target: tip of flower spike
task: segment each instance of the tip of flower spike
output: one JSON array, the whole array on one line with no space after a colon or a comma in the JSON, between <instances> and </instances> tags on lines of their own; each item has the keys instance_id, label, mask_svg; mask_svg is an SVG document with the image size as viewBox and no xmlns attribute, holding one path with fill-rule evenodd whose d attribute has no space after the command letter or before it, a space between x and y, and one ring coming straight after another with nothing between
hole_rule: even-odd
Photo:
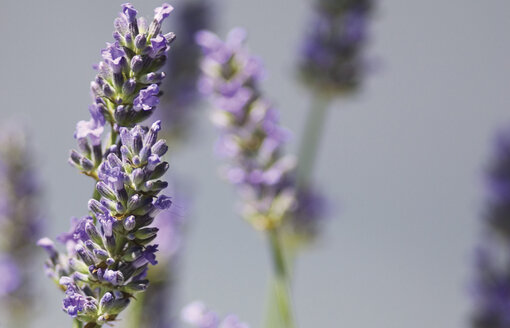
<instances>
[{"instance_id":1,"label":"tip of flower spike","mask_svg":"<svg viewBox=\"0 0 510 328\"><path fill-rule=\"evenodd\" d=\"M129 21L134 21L132 20L136 19L137 11L133 6L131 3L125 3L121 5L123 13L125 14Z\"/></svg>"},{"instance_id":2,"label":"tip of flower spike","mask_svg":"<svg viewBox=\"0 0 510 328\"><path fill-rule=\"evenodd\" d=\"M156 132L160 131L161 129L161 120L158 120L156 121L152 124L151 129L152 130Z\"/></svg>"},{"instance_id":3,"label":"tip of flower spike","mask_svg":"<svg viewBox=\"0 0 510 328\"><path fill-rule=\"evenodd\" d=\"M44 237L37 241L36 245L43 248L46 252L48 252L51 257L55 256L57 253L56 249L55 248L54 242L50 239L46 237Z\"/></svg>"},{"instance_id":4,"label":"tip of flower spike","mask_svg":"<svg viewBox=\"0 0 510 328\"><path fill-rule=\"evenodd\" d=\"M195 42L199 45L205 48L212 49L217 47L221 45L221 41L218 37L217 35L210 31L206 30L199 30L195 35Z\"/></svg>"},{"instance_id":5,"label":"tip of flower spike","mask_svg":"<svg viewBox=\"0 0 510 328\"><path fill-rule=\"evenodd\" d=\"M37 246L44 247L53 246L54 244L52 240L46 237L42 238L37 241Z\"/></svg>"},{"instance_id":6,"label":"tip of flower spike","mask_svg":"<svg viewBox=\"0 0 510 328\"><path fill-rule=\"evenodd\" d=\"M174 7L167 3L163 3L161 7L158 7L154 10L155 14L155 20L157 20L160 24L174 9Z\"/></svg>"},{"instance_id":7,"label":"tip of flower spike","mask_svg":"<svg viewBox=\"0 0 510 328\"><path fill-rule=\"evenodd\" d=\"M246 40L247 36L247 31L243 28L239 27L235 27L237 28L234 28L228 33L226 43L231 46L236 46L236 47L241 44Z\"/></svg>"}]
</instances>

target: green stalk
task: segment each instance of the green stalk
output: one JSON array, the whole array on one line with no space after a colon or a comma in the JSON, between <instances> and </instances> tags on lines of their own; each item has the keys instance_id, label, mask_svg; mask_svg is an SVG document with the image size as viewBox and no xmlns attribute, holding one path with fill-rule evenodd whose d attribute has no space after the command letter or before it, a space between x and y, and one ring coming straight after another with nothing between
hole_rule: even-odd
<instances>
[{"instance_id":1,"label":"green stalk","mask_svg":"<svg viewBox=\"0 0 510 328\"><path fill-rule=\"evenodd\" d=\"M126 320L127 327L134 328L138 328L142 327L142 320L143 312L145 297L145 293L138 293L137 296L136 300L134 300L130 306L129 310L129 314Z\"/></svg>"},{"instance_id":2,"label":"green stalk","mask_svg":"<svg viewBox=\"0 0 510 328\"><path fill-rule=\"evenodd\" d=\"M298 187L301 187L309 185L315 163L325 121L328 107L331 101L331 97L317 93L316 93L313 98L311 107L308 114L298 154Z\"/></svg>"},{"instance_id":3,"label":"green stalk","mask_svg":"<svg viewBox=\"0 0 510 328\"><path fill-rule=\"evenodd\" d=\"M266 328L291 328L295 327L292 310L292 301L290 293L289 274L283 246L277 230L271 230L268 235L270 244L270 248L273 262L273 277L271 285L270 294L266 318Z\"/></svg>"},{"instance_id":4,"label":"green stalk","mask_svg":"<svg viewBox=\"0 0 510 328\"><path fill-rule=\"evenodd\" d=\"M73 322L72 328L82 328L83 326L82 322L78 321L80 320L74 319Z\"/></svg>"}]
</instances>

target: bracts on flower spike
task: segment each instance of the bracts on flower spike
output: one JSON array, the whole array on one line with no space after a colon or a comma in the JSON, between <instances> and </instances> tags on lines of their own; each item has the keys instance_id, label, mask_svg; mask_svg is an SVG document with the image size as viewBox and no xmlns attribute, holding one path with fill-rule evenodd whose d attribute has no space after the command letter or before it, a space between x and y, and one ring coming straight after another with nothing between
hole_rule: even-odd
<instances>
[{"instance_id":1,"label":"bracts on flower spike","mask_svg":"<svg viewBox=\"0 0 510 328\"><path fill-rule=\"evenodd\" d=\"M164 140L158 140L158 133L161 129L160 122L155 122L150 128L139 124L151 115L159 101L159 84L164 75L155 71L164 64L165 54L174 35L161 35L161 21L171 13L172 7L166 4L156 9L153 21L148 25L142 18L136 18L136 10L129 4L124 4L122 13L115 23L115 42L102 51L103 60L98 66L98 74L92 85L93 104L90 108L92 119L78 123L76 133L80 150L71 152L71 163L96 180L94 197L88 202L89 216L74 220L70 232L60 235L58 240L66 245L68 253L59 253L51 240L44 238L38 242L51 256L46 263L46 272L65 292L62 309L73 318L79 327L93 328L115 321L119 313L127 307L135 294L145 290L149 282L146 278L148 264L157 265L155 254L158 246L153 243L159 229L151 226L157 214L171 205L171 198L159 194L168 184L160 179L170 167L162 158L168 148ZM105 142L102 134L107 121L110 126L110 134Z\"/></svg>"},{"instance_id":2,"label":"bracts on flower spike","mask_svg":"<svg viewBox=\"0 0 510 328\"><path fill-rule=\"evenodd\" d=\"M121 128L121 157L111 152L106 160L99 168L99 181L95 187L101 196L99 200L91 199L89 203L90 216L80 219L71 232L61 238L71 250L67 255L59 254L53 245L47 238L38 242L50 253L50 260L46 263L49 273L66 291L63 307L65 312L83 322L99 325L115 320L116 316L128 305L133 295L144 290L149 282L145 278L148 264L157 264L155 257L157 246L150 243L156 238L157 228L149 227L157 214L171 205L170 199L158 193L166 186L166 182L157 179L168 169L168 163L160 160L166 151L163 140L157 141L157 133L160 128L158 121L149 130L145 129L138 125L131 129Z\"/></svg>"},{"instance_id":3,"label":"bracts on flower spike","mask_svg":"<svg viewBox=\"0 0 510 328\"><path fill-rule=\"evenodd\" d=\"M120 127L132 127L148 118L154 111L159 102L160 93L159 86L165 76L165 72L158 72L163 66L166 60L166 53L175 37L173 33L161 34L161 23L170 13L173 9L170 5L166 4L156 9L153 21L149 24L142 18L136 18L136 10L129 4L123 4L123 11L115 21L114 43L108 43L106 48L101 51L103 60L96 66L97 72L95 80L91 82L91 94L93 102L89 109L91 116L91 120L78 122L75 133L75 137L78 141L79 151L72 150L69 162L84 173L97 179L97 169L105 156L115 144ZM107 122L110 126L110 137L104 146L101 139Z\"/></svg>"}]
</instances>

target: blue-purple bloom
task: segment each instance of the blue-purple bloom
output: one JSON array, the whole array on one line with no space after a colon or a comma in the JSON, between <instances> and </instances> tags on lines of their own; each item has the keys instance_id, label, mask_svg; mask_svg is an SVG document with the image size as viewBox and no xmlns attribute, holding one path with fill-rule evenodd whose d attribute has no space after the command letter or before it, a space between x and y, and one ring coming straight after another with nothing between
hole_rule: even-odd
<instances>
[{"instance_id":1,"label":"blue-purple bloom","mask_svg":"<svg viewBox=\"0 0 510 328\"><path fill-rule=\"evenodd\" d=\"M16 320L14 313L18 313L21 305L26 308L30 308L34 294L31 276L33 257L35 249L35 243L38 239L42 220L39 203L40 189L33 163L35 159L33 151L29 148L29 138L21 126L13 123L2 125L0 135L0 229L2 233L0 240L0 302L9 312L8 318Z\"/></svg>"},{"instance_id":2,"label":"blue-purple bloom","mask_svg":"<svg viewBox=\"0 0 510 328\"><path fill-rule=\"evenodd\" d=\"M190 304L183 309L181 313L181 317L183 321L194 327L199 328L249 328L249 325L239 320L237 316L233 315L228 315L221 319L219 315L206 307L202 302L197 301Z\"/></svg>"},{"instance_id":3,"label":"blue-purple bloom","mask_svg":"<svg viewBox=\"0 0 510 328\"><path fill-rule=\"evenodd\" d=\"M485 229L481 245L477 248L476 257L476 280L473 290L475 305L475 311L473 315L472 326L476 328L503 328L510 327L510 268L510 168L510 129L498 135L496 146L496 152L489 171L487 182L488 191L487 210L484 218Z\"/></svg>"},{"instance_id":4,"label":"blue-purple bloom","mask_svg":"<svg viewBox=\"0 0 510 328\"><path fill-rule=\"evenodd\" d=\"M315 0L314 13L310 23L307 27L307 32L301 49L300 68L304 81L319 92L339 92L353 90L359 85L366 70L365 60L362 51L367 39L367 25L373 4L373 0Z\"/></svg>"},{"instance_id":5,"label":"blue-purple bloom","mask_svg":"<svg viewBox=\"0 0 510 328\"><path fill-rule=\"evenodd\" d=\"M159 102L159 84L164 76L156 72L164 63L173 34L161 35L161 22L173 9L167 3L156 9L155 18L149 26L143 18L136 18L137 11L129 4L124 4L122 12L115 22L114 43L110 43L102 53L103 61L97 66L98 74L91 87L94 103L90 108L92 120L78 123L76 134L80 151L71 151L70 162L85 174L94 178L96 182L94 197L88 201L89 215L79 219L74 218L69 232L60 235L57 239L67 247L67 253L59 253L52 241L47 238L41 239L38 244L46 250L50 257L46 263L46 272L65 292L62 309L86 327L96 327L115 321L117 317L129 304L134 295L145 290L149 282L146 277L148 266L157 264L156 255L159 246L153 243L159 230L151 226L156 216L171 206L171 199L159 193L169 184L160 179L170 167L163 158L168 148L164 140L158 140L158 134L161 129L160 120L149 126L139 124L150 116ZM104 126L109 126L109 135L104 137ZM160 76L155 83L155 75Z\"/></svg>"}]
</instances>

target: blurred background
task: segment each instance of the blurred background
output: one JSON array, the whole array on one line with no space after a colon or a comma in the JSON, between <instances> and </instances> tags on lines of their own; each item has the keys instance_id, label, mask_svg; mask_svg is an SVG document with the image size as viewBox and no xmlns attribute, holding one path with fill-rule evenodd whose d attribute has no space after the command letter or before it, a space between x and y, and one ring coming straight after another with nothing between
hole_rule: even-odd
<instances>
[{"instance_id":1,"label":"blurred background","mask_svg":"<svg viewBox=\"0 0 510 328\"><path fill-rule=\"evenodd\" d=\"M480 218L484 203L483 180L496 131L510 121L509 78L510 74L509 1L497 0L488 2L452 0L419 2L388 0L376 3L366 56L378 65L365 80L360 94L336 101L330 111L318 157L315 179L335 208L321 241L299 258L296 269L294 299L300 327L467 327L472 303L470 292L474 270L474 251L482 226ZM76 122L88 118L89 84L95 74L91 67L98 62L106 41L111 42L112 23L120 9L121 1L48 1L26 2L2 0L0 4L0 24L3 50L0 54L0 120L24 119L31 133L44 194L46 234L52 238L68 228L70 217L84 215L93 184L67 163L68 151L76 146L73 137ZM186 181L192 195L192 207L186 211L188 224L182 257L176 309L198 298L224 313L232 311L256 328L261 325L269 268L268 254L263 238L235 213L236 192L217 175L220 161L213 152L213 142L217 134L209 119L207 103L203 103L188 142L170 150L171 175ZM268 98L273 100L281 112L282 123L295 134L288 151L296 151L311 95L296 79L297 52L310 11L309 1L258 0L221 0L216 11L217 30L222 37L233 26L244 26L249 33L249 47L262 58L269 72L263 86ZM41 250L37 263L38 310L28 315L37 318L34 327L69 327L67 315L61 311L61 294L44 276L42 265L45 255ZM150 16L160 1L132 1L142 16ZM180 2L171 3L178 12Z\"/></svg>"}]
</instances>

